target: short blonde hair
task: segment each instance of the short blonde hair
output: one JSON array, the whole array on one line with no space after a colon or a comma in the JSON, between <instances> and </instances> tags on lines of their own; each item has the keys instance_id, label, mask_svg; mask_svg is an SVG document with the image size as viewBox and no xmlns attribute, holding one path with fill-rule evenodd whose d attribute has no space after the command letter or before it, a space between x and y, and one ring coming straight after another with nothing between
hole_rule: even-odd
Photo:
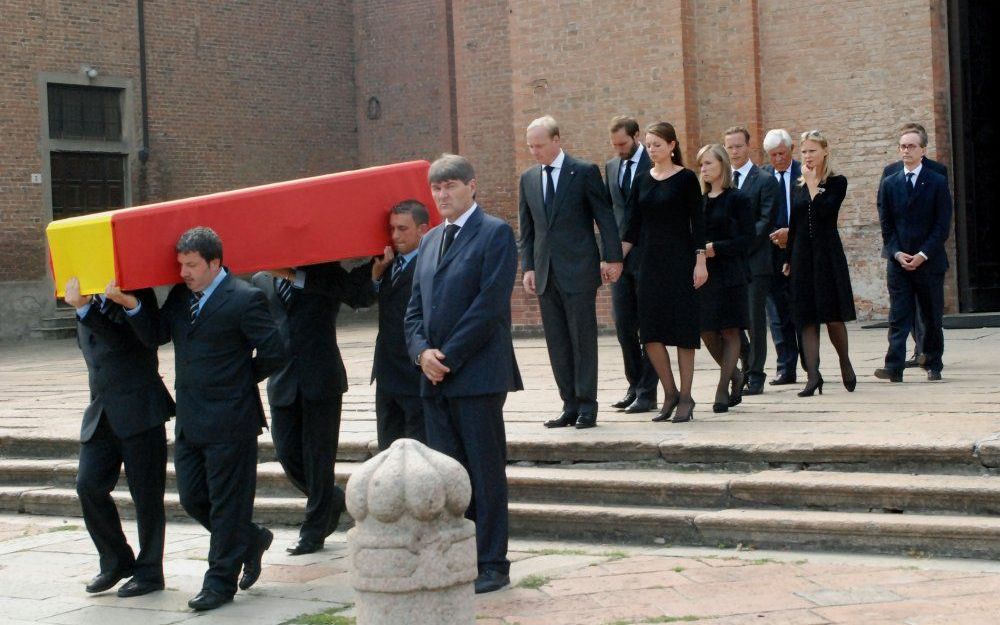
<instances>
[{"instance_id":1,"label":"short blonde hair","mask_svg":"<svg viewBox=\"0 0 1000 625\"><path fill-rule=\"evenodd\" d=\"M526 130L529 131L535 128L540 127L544 128L547 130L549 138L560 136L559 128L555 119L551 115L547 115L537 118L530 122Z\"/></svg>"},{"instance_id":2,"label":"short blonde hair","mask_svg":"<svg viewBox=\"0 0 1000 625\"><path fill-rule=\"evenodd\" d=\"M711 155L721 164L721 176L722 180L721 185L722 190L733 187L733 179L731 163L727 152L723 146L719 144L709 144L702 147L698 152L696 158L696 164L700 167L705 157ZM711 185L705 181L701 175L698 175L699 181L703 195L709 193L712 189Z\"/></svg>"},{"instance_id":3,"label":"short blonde hair","mask_svg":"<svg viewBox=\"0 0 1000 625\"><path fill-rule=\"evenodd\" d=\"M800 150L806 141L812 141L818 143L827 153L824 159L823 169L820 173L819 180L820 183L825 183L829 176L835 175L829 148L829 142L820 130L810 130L803 133L800 138ZM804 176L800 176L798 180L799 187L805 185Z\"/></svg>"}]
</instances>

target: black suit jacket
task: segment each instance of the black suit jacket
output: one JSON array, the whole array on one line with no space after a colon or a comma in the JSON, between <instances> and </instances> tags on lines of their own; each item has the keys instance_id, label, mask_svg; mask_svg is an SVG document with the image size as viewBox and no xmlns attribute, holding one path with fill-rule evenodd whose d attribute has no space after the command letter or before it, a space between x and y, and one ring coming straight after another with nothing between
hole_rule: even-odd
<instances>
[{"instance_id":1,"label":"black suit jacket","mask_svg":"<svg viewBox=\"0 0 1000 625\"><path fill-rule=\"evenodd\" d=\"M540 164L525 170L520 179L519 197L520 243L523 271L536 271L536 290L539 295L545 292L550 271L557 275L560 289L571 294L597 289L601 285L600 266L601 257L594 234L594 222L599 228L603 251L603 260L610 262L621 262L623 258L620 239L609 197L598 167L565 154L558 180L551 216L547 215L543 205L542 178L544 171Z\"/></svg>"},{"instance_id":2,"label":"black suit jacket","mask_svg":"<svg viewBox=\"0 0 1000 625\"><path fill-rule=\"evenodd\" d=\"M622 195L621 188L618 183L618 175L621 168L622 159L617 156L605 162L605 182L611 200L616 223L620 235L624 236L626 226L630 216L627 198ZM632 173L633 183L637 174L649 170L652 164L647 151L643 148L638 162ZM636 271L640 254L631 253L625 259L626 270Z\"/></svg>"},{"instance_id":3,"label":"black suit jacket","mask_svg":"<svg viewBox=\"0 0 1000 625\"><path fill-rule=\"evenodd\" d=\"M252 284L263 291L289 357L287 363L268 378L267 389L269 403L273 406L288 406L293 404L300 391L304 399L315 401L327 400L348 390L346 373L337 341L336 324L341 302L355 308L365 303L365 280L370 281L370 265L364 265L348 272L336 262L299 267L305 274L303 288L294 288L287 307L278 294L274 277L265 271L252 276Z\"/></svg>"},{"instance_id":4,"label":"black suit jacket","mask_svg":"<svg viewBox=\"0 0 1000 625\"><path fill-rule=\"evenodd\" d=\"M747 257L752 275L771 275L774 270L772 258L772 245L768 236L775 230L776 212L779 202L780 187L776 180L754 164L739 190L749 199L754 221L755 233L747 248Z\"/></svg>"},{"instance_id":5,"label":"black suit jacket","mask_svg":"<svg viewBox=\"0 0 1000 625\"><path fill-rule=\"evenodd\" d=\"M87 366L91 401L85 410L81 430L81 442L91 440L103 413L117 438L124 439L161 425L175 413L175 405L158 372L157 345L144 345L127 321L124 310L120 305L107 301L103 313L98 302L92 303L86 315L78 320L77 341ZM157 300L152 288L131 293L157 317Z\"/></svg>"},{"instance_id":6,"label":"black suit jacket","mask_svg":"<svg viewBox=\"0 0 1000 625\"><path fill-rule=\"evenodd\" d=\"M903 163L901 159L885 166L879 181L877 193L877 210L880 216L883 211L883 183L887 177L903 170ZM925 156L921 160L923 167L939 174L945 178L947 183L948 174L946 166Z\"/></svg>"},{"instance_id":7,"label":"black suit jacket","mask_svg":"<svg viewBox=\"0 0 1000 625\"><path fill-rule=\"evenodd\" d=\"M749 200L741 191L732 188L724 190L714 201L710 201L707 195L703 196L705 211L705 239L713 245L714 256L706 260L709 277L708 285L712 287L730 287L748 284L751 279L747 259L747 245L754 235L754 224Z\"/></svg>"},{"instance_id":8,"label":"black suit jacket","mask_svg":"<svg viewBox=\"0 0 1000 625\"><path fill-rule=\"evenodd\" d=\"M882 199L879 214L883 243L883 257L892 260L897 252L912 254L923 251L929 259L922 266L933 272L944 272L949 266L944 244L948 237L952 215L952 202L946 178L925 166L919 173L912 192L907 189L908 183L902 170L884 179L879 192Z\"/></svg>"},{"instance_id":9,"label":"black suit jacket","mask_svg":"<svg viewBox=\"0 0 1000 625\"><path fill-rule=\"evenodd\" d=\"M151 346L173 341L175 353L177 418L174 432L195 444L230 442L258 436L266 422L257 384L286 364L287 356L280 334L271 316L263 292L230 274L226 276L204 304L194 323L190 322L191 291L183 283L173 287L160 311L159 322L146 306L129 319L144 343Z\"/></svg>"},{"instance_id":10,"label":"black suit jacket","mask_svg":"<svg viewBox=\"0 0 1000 625\"><path fill-rule=\"evenodd\" d=\"M793 158L786 184L789 190L788 197L788 223L791 224L791 199L794 194L794 190L798 180L801 176L801 163ZM782 267L789 260L785 249L779 248L772 243L772 250L771 248L773 273L777 275L781 274ZM780 195L781 191L780 183L775 180L778 185L778 190L775 199L775 229L780 218L778 214L782 207ZM775 171L773 166L769 163L761 166L761 171L774 178Z\"/></svg>"},{"instance_id":11,"label":"black suit jacket","mask_svg":"<svg viewBox=\"0 0 1000 625\"><path fill-rule=\"evenodd\" d=\"M511 297L517 269L517 249L513 232L507 223L486 213L479 206L465 224L439 263L438 258L443 236L444 222L431 230L421 239L410 300L404 321L409 355L413 362L425 349L436 348L445 354L444 364L451 369L442 383L433 386L421 373L421 395L427 397L439 394L449 397L471 396L504 393L523 388L513 349L511 327Z\"/></svg>"},{"instance_id":12,"label":"black suit jacket","mask_svg":"<svg viewBox=\"0 0 1000 625\"><path fill-rule=\"evenodd\" d=\"M395 281L391 281L391 267L385 271L377 293L372 280L367 281L368 303L378 302L379 326L375 347L371 377L372 382L377 380L379 390L396 395L419 396L422 373L409 356L404 327L404 320L411 293L414 273L419 258L419 254L411 259L397 277Z\"/></svg>"}]
</instances>

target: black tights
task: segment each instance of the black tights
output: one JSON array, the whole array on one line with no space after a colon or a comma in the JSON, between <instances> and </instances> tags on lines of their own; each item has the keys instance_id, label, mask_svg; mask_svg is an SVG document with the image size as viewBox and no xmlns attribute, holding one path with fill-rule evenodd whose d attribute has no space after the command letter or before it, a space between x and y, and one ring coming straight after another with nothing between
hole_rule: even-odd
<instances>
[{"instance_id":1,"label":"black tights","mask_svg":"<svg viewBox=\"0 0 1000 625\"><path fill-rule=\"evenodd\" d=\"M740 353L740 328L727 328L719 331L707 331L702 333L700 337L713 358L720 367L720 377L715 396L715 403L728 403L729 391L729 385L735 373Z\"/></svg>"},{"instance_id":2,"label":"black tights","mask_svg":"<svg viewBox=\"0 0 1000 625\"><path fill-rule=\"evenodd\" d=\"M802 348L805 366L809 380L815 380L819 375L818 367L819 359L819 324L804 325L801 333ZM841 322L830 322L826 324L828 336L837 353L842 372L849 371L853 374L848 352L848 335L845 324Z\"/></svg>"}]
</instances>

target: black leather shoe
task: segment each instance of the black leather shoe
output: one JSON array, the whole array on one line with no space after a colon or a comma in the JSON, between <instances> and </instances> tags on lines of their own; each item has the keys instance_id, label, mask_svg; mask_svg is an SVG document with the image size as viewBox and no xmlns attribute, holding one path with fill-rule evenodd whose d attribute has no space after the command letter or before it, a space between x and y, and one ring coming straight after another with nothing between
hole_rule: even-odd
<instances>
[{"instance_id":1,"label":"black leather shoe","mask_svg":"<svg viewBox=\"0 0 1000 625\"><path fill-rule=\"evenodd\" d=\"M218 593L210 589L202 589L197 595L188 602L188 606L196 611L206 611L215 609L233 600L232 596L226 596Z\"/></svg>"},{"instance_id":2,"label":"black leather shoe","mask_svg":"<svg viewBox=\"0 0 1000 625\"><path fill-rule=\"evenodd\" d=\"M930 381L939 381L942 379L940 371L927 371L927 379Z\"/></svg>"},{"instance_id":3,"label":"black leather shoe","mask_svg":"<svg viewBox=\"0 0 1000 625\"><path fill-rule=\"evenodd\" d=\"M752 395L759 395L763 393L763 380L751 380L746 383L746 389L743 391L743 395L749 396Z\"/></svg>"},{"instance_id":4,"label":"black leather shoe","mask_svg":"<svg viewBox=\"0 0 1000 625\"><path fill-rule=\"evenodd\" d=\"M239 581L238 585L241 590L247 590L256 582L260 575L262 570L262 560L264 553L270 546L273 540L273 533L266 528L262 528L258 536L257 542L250 553L250 558L244 561L243 573Z\"/></svg>"},{"instance_id":5,"label":"black leather shoe","mask_svg":"<svg viewBox=\"0 0 1000 625\"><path fill-rule=\"evenodd\" d=\"M621 400L612 404L611 407L618 409L624 409L628 408L631 404L635 402L637 396L635 392L629 391Z\"/></svg>"},{"instance_id":6,"label":"black leather shoe","mask_svg":"<svg viewBox=\"0 0 1000 625\"><path fill-rule=\"evenodd\" d=\"M592 428L596 426L596 414L585 414L583 415L579 415L575 423L575 429L585 429Z\"/></svg>"},{"instance_id":7,"label":"black leather shoe","mask_svg":"<svg viewBox=\"0 0 1000 625\"><path fill-rule=\"evenodd\" d=\"M165 586L163 581L155 582L143 581L132 579L120 587L117 592L117 596L121 598L126 598L140 596L153 592L164 590Z\"/></svg>"},{"instance_id":8,"label":"black leather shoe","mask_svg":"<svg viewBox=\"0 0 1000 625\"><path fill-rule=\"evenodd\" d=\"M91 580L85 588L86 592L91 593L99 593L104 592L110 589L123 579L132 577L132 571L123 571L119 570L100 573Z\"/></svg>"},{"instance_id":9,"label":"black leather shoe","mask_svg":"<svg viewBox=\"0 0 1000 625\"><path fill-rule=\"evenodd\" d=\"M637 399L625 409L623 413L630 414L643 413L655 410L656 406L655 402L651 402L643 399Z\"/></svg>"},{"instance_id":10,"label":"black leather shoe","mask_svg":"<svg viewBox=\"0 0 1000 625\"><path fill-rule=\"evenodd\" d=\"M544 422L544 426L547 428L552 428L569 427L575 425L578 417L576 413L564 411L558 418Z\"/></svg>"},{"instance_id":11,"label":"black leather shoe","mask_svg":"<svg viewBox=\"0 0 1000 625\"><path fill-rule=\"evenodd\" d=\"M894 383L899 383L903 381L903 374L902 370L894 370L886 368L879 368L874 371L874 376L879 379L884 379Z\"/></svg>"},{"instance_id":12,"label":"black leather shoe","mask_svg":"<svg viewBox=\"0 0 1000 625\"><path fill-rule=\"evenodd\" d=\"M510 580L509 575L495 570L486 570L479 574L474 583L475 594L481 594L496 591L510 584Z\"/></svg>"},{"instance_id":13,"label":"black leather shoe","mask_svg":"<svg viewBox=\"0 0 1000 625\"><path fill-rule=\"evenodd\" d=\"M784 385L796 384L796 377L792 376L782 375L777 377L776 377L769 382L769 385L777 386Z\"/></svg>"},{"instance_id":14,"label":"black leather shoe","mask_svg":"<svg viewBox=\"0 0 1000 625\"><path fill-rule=\"evenodd\" d=\"M313 553L324 548L324 542L308 540L300 537L296 543L290 547L286 548L287 553L294 556Z\"/></svg>"}]
</instances>

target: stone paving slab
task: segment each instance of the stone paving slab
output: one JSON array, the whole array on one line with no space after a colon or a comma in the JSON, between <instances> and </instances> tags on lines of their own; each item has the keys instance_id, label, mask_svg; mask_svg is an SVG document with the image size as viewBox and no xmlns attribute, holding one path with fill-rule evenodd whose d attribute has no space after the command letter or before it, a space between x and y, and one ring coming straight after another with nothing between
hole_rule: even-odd
<instances>
[{"instance_id":1,"label":"stone paving slab","mask_svg":"<svg viewBox=\"0 0 1000 625\"><path fill-rule=\"evenodd\" d=\"M687 622L703 625L979 625L994 623L1000 611L1000 562L934 559L662 547L624 547L538 541L513 541L511 549L513 587L475 598L476 625L640 625L648 623ZM6 625L44 624L79 625L170 625L278 625L308 622L297 617L335 610L342 620L312 620L316 623L352 624L354 595L347 572L345 535L337 532L323 551L300 558L281 553L296 537L295 529L277 528L274 546L265 556L263 577L252 590L239 593L234 602L208 614L194 614L185 602L198 591L206 565L207 533L194 524L169 523L166 544L181 544L187 549L168 553L165 560L166 590L139 598L119 599L111 592L88 596L82 588L97 569L97 556L86 533L74 519L0 514L0 621ZM134 527L126 525L127 536L134 542Z\"/></svg>"}]
</instances>

